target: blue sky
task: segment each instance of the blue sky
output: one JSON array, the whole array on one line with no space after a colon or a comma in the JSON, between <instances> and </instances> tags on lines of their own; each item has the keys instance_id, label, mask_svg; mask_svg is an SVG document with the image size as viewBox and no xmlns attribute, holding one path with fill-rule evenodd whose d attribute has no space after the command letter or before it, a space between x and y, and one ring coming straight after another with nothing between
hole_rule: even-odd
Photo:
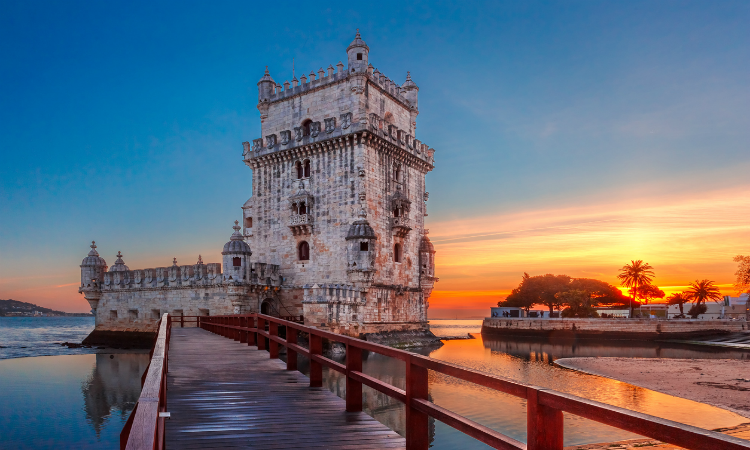
<instances>
[{"instance_id":1,"label":"blue sky","mask_svg":"<svg viewBox=\"0 0 750 450\"><path fill-rule=\"evenodd\" d=\"M215 262L244 201L250 196L251 172L241 161L242 142L260 137L256 84L267 64L277 83L291 78L293 57L298 75L345 60L345 49L358 27L370 48L370 62L391 78L402 83L408 70L421 89L417 137L436 149L436 169L428 177L430 224L440 231L435 240L449 239L455 221L491 221L499 231L508 215L570 207L604 208L622 202L648 202L658 198L669 204L728 188L743 208L750 166L750 48L747 29L750 2L631 1L523 2L326 2L4 2L0 3L0 148L0 296L84 311L87 305L75 292L80 261L93 238L110 265L119 249L132 269L169 264L173 255L186 262L201 255ZM750 252L740 225L736 253ZM440 282L457 291L463 286L449 275ZM523 271L523 258L508 275Z\"/></svg>"}]
</instances>

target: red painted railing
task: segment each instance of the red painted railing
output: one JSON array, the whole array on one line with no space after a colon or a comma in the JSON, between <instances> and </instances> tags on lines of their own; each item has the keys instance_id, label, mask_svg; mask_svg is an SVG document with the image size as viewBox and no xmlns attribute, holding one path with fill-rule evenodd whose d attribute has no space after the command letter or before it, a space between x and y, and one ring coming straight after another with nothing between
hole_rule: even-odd
<instances>
[{"instance_id":1,"label":"red painted railing","mask_svg":"<svg viewBox=\"0 0 750 450\"><path fill-rule=\"evenodd\" d=\"M157 334L154 345L150 354L150 362L141 379L142 392L120 435L120 450L159 450L165 447L165 418L162 413L166 413L167 393L168 354L172 323L169 314L164 314L157 324Z\"/></svg>"},{"instance_id":2,"label":"red painted railing","mask_svg":"<svg viewBox=\"0 0 750 450\"><path fill-rule=\"evenodd\" d=\"M563 449L563 411L648 437L689 449L721 449L725 450L750 449L749 441L636 412L552 390L524 384L513 380L484 373L416 354L325 331L261 314L200 317L197 322L201 328L269 352L271 358L278 358L280 345L287 348L287 370L297 370L297 354L310 358L310 387L322 387L322 365L346 375L346 411L362 411L362 386L366 385L406 404L406 448L411 450L428 448L428 416L432 417L486 444L499 449L557 450ZM522 398L527 400L527 445L428 401L428 369ZM362 372L362 353L365 350L401 360L406 363L406 389L402 390ZM346 362L342 364L322 356L323 338L346 345ZM297 344L298 333L291 330L309 334L309 349ZM278 336L279 326L286 327L286 340Z\"/></svg>"}]
</instances>

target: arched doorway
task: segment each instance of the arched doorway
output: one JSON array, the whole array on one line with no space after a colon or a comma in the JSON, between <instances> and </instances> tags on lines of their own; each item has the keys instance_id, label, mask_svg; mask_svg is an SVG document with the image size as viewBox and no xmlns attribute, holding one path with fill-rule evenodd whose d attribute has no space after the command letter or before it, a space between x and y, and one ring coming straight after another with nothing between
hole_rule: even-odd
<instances>
[{"instance_id":1,"label":"arched doorway","mask_svg":"<svg viewBox=\"0 0 750 450\"><path fill-rule=\"evenodd\" d=\"M278 312L276 310L273 303L275 301L272 299L267 299L263 301L262 302L260 308L260 313L265 315L274 316L278 316Z\"/></svg>"}]
</instances>

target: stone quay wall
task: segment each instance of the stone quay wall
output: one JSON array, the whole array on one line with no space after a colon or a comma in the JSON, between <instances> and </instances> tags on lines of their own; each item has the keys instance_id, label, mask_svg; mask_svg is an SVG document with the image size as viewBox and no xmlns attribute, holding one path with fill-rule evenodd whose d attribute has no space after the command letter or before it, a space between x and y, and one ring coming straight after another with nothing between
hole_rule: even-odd
<instances>
[{"instance_id":1,"label":"stone quay wall","mask_svg":"<svg viewBox=\"0 0 750 450\"><path fill-rule=\"evenodd\" d=\"M691 338L699 336L721 334L748 330L748 322L742 321L701 320L664 320L642 319L579 319L575 318L551 319L508 318L485 318L482 327L482 334L495 335L535 337L570 337L600 339L647 339L651 340Z\"/></svg>"}]
</instances>

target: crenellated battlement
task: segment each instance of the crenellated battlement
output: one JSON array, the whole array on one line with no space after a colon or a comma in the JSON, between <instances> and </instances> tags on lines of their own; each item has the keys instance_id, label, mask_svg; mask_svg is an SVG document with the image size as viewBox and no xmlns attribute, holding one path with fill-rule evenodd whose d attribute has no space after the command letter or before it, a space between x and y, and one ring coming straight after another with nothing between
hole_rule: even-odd
<instances>
[{"instance_id":1,"label":"crenellated battlement","mask_svg":"<svg viewBox=\"0 0 750 450\"><path fill-rule=\"evenodd\" d=\"M385 141L433 166L435 149L417 139L406 131L398 129L395 125L390 125L376 113L371 113L367 124L351 123L351 113L341 114L339 122L334 118L323 118L324 123L331 124L330 128L319 131L314 131L309 135L300 135L295 140L290 130L281 131L281 138L275 134L253 140L252 145L248 142L243 142L243 159L248 165L257 158L271 154L300 149L312 145L320 145L329 141L363 131L368 131ZM313 125L317 123L319 128L320 122L313 122Z\"/></svg>"},{"instance_id":2,"label":"crenellated battlement","mask_svg":"<svg viewBox=\"0 0 750 450\"><path fill-rule=\"evenodd\" d=\"M173 266L131 270L112 270L102 273L100 281L93 279L85 285L82 281L79 291L90 290L112 291L117 290L194 288L199 287L212 287L224 285L242 285L268 287L280 287L282 282L278 265L257 262L248 264L244 269L241 277L230 274L222 274L222 263L203 263L199 256L198 264L190 265L177 265L175 258Z\"/></svg>"},{"instance_id":3,"label":"crenellated battlement","mask_svg":"<svg viewBox=\"0 0 750 450\"><path fill-rule=\"evenodd\" d=\"M333 84L348 81L353 75L344 70L344 63L338 62L336 73L333 66L329 65L326 73L321 67L316 73L311 70L309 78L304 75L298 80L295 76L290 83L287 79L283 84L273 83L273 90L267 99L260 99L260 104L266 103L273 103L289 99L296 96L309 93L317 89L327 87ZM405 96L408 89L397 83L369 64L366 72L362 74L355 73L354 76L365 76L369 82L383 93L388 95L408 109L417 108L417 103Z\"/></svg>"}]
</instances>

